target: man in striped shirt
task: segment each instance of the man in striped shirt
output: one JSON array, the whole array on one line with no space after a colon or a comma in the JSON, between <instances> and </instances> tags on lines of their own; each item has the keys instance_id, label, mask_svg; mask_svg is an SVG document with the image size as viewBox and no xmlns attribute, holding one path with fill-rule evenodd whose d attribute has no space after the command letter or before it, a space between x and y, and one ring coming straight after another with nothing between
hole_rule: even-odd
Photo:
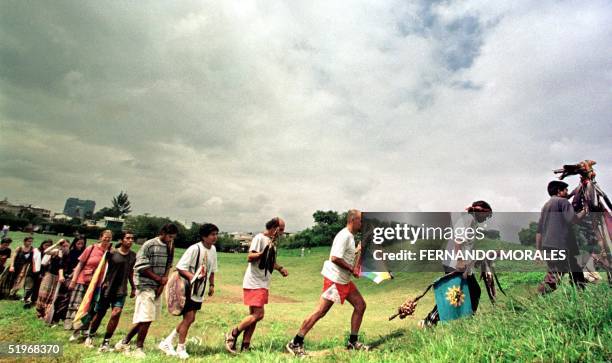
<instances>
[{"instance_id":1,"label":"man in striped shirt","mask_svg":"<svg viewBox=\"0 0 612 363\"><path fill-rule=\"evenodd\" d=\"M133 325L126 337L115 345L115 351L129 350L129 341L138 333L136 348L132 355L137 358L142 358L146 356L143 350L144 342L151 323L159 318L161 313L161 294L168 279L167 276L173 260L173 242L178 232L177 226L173 224L166 224L161 229L158 237L146 241L137 254L134 269L134 281L137 289L133 321Z\"/></svg>"}]
</instances>

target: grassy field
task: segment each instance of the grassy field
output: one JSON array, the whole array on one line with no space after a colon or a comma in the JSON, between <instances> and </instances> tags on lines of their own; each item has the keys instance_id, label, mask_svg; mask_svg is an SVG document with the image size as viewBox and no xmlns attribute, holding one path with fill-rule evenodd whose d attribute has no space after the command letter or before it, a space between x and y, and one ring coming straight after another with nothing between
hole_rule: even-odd
<instances>
[{"instance_id":1,"label":"grassy field","mask_svg":"<svg viewBox=\"0 0 612 363\"><path fill-rule=\"evenodd\" d=\"M542 273L502 274L500 278L502 285L507 288L508 297L501 297L495 309L488 301L484 290L478 314L472 318L441 325L434 329L423 331L416 329L416 323L433 307L433 292L420 300L415 317L388 322L388 318L407 297L418 295L439 273L404 273L379 285L363 279L356 282L368 305L362 328L364 341L375 347L370 353L347 352L342 348L349 332L350 306L335 306L306 338L306 348L311 354L310 361L341 362L450 361L461 362L486 361L612 361L612 309L610 289L606 284L592 285L584 292L576 293L571 289L562 289L545 297L535 296L535 285L544 277ZM266 306L266 318L259 324L252 342L253 351L236 357L229 356L223 349L223 333L236 324L248 311L241 301L241 284L246 262L245 254L219 254L219 271L216 277L216 295L206 300L191 329L187 348L191 355L190 361L213 362L224 361L277 362L294 360L284 350L284 345L295 333L303 319L317 303L322 281L320 269L329 252L327 248L315 248L302 259L297 250L281 250L278 261L288 268L290 275L286 279L274 273L271 289L271 303ZM116 353L100 354L81 345L66 342L69 334L59 327L49 328L36 319L32 310L24 310L19 302L0 300L0 342L58 342L64 345L64 355L60 358L38 360L47 361L124 362L132 359ZM175 327L180 318L164 313L161 320L153 323L145 347L148 362L165 362L169 360L156 349L157 342ZM134 300L128 300L121 322L112 343L124 336L131 321ZM13 251L24 236L13 232ZM44 238L36 235L35 247ZM177 260L183 251L177 251Z\"/></svg>"}]
</instances>

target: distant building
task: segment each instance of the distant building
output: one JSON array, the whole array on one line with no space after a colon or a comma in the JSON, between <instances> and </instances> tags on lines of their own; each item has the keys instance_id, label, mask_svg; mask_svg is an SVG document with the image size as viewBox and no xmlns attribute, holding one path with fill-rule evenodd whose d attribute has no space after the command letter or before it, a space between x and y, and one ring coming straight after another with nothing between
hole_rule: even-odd
<instances>
[{"instance_id":1,"label":"distant building","mask_svg":"<svg viewBox=\"0 0 612 363\"><path fill-rule=\"evenodd\" d=\"M240 250L245 252L249 250L248 249L251 243L254 236L254 234L250 232L232 232L228 235L240 243Z\"/></svg>"},{"instance_id":2,"label":"distant building","mask_svg":"<svg viewBox=\"0 0 612 363\"><path fill-rule=\"evenodd\" d=\"M95 201L91 200L82 200L77 198L71 197L66 200L65 206L63 212L66 216L83 219L86 218L91 218L94 212L95 206Z\"/></svg>"},{"instance_id":3,"label":"distant building","mask_svg":"<svg viewBox=\"0 0 612 363\"><path fill-rule=\"evenodd\" d=\"M56 213L53 217L53 221L56 222L66 222L72 220L72 217L66 215L61 213Z\"/></svg>"},{"instance_id":4,"label":"distant building","mask_svg":"<svg viewBox=\"0 0 612 363\"><path fill-rule=\"evenodd\" d=\"M40 207L29 204L25 205L15 204L10 203L6 198L0 202L0 210L13 214L19 217L23 217L29 214L33 214L44 219L49 220L51 219L51 211Z\"/></svg>"},{"instance_id":5,"label":"distant building","mask_svg":"<svg viewBox=\"0 0 612 363\"><path fill-rule=\"evenodd\" d=\"M120 218L109 217L105 217L101 220L97 221L96 226L107 229L111 229L116 230L122 229L124 223L124 219Z\"/></svg>"}]
</instances>

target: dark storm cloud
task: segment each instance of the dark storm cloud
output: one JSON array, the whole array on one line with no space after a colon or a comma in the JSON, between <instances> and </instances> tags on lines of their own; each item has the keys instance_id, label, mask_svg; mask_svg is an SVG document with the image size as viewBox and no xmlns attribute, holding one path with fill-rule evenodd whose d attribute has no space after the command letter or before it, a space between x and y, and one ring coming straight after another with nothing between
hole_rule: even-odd
<instances>
[{"instance_id":1,"label":"dark storm cloud","mask_svg":"<svg viewBox=\"0 0 612 363\"><path fill-rule=\"evenodd\" d=\"M500 210L535 210L546 196L542 188L560 164L588 158L597 160L601 186L612 189L610 108L612 16L608 2L484 2L370 2L347 4L340 2L299 3L295 2L115 2L104 3L64 1L56 2L4 2L0 3L0 182L7 197L61 210L66 197L94 198L100 208L121 190L128 190L136 214L146 212L192 221L214 221L227 230L257 230L272 215L286 215L290 231L310 225L315 209L416 210L461 210L471 199L488 199Z\"/></svg>"}]
</instances>

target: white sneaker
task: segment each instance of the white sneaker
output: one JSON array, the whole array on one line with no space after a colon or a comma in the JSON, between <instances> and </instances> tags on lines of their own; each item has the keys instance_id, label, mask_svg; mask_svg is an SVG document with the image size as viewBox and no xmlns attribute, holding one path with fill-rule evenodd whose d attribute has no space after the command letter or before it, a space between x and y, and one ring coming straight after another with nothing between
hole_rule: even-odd
<instances>
[{"instance_id":1,"label":"white sneaker","mask_svg":"<svg viewBox=\"0 0 612 363\"><path fill-rule=\"evenodd\" d=\"M69 342L73 342L77 341L81 339L81 335L80 331L76 330L75 330L71 335L69 338Z\"/></svg>"},{"instance_id":2,"label":"white sneaker","mask_svg":"<svg viewBox=\"0 0 612 363\"><path fill-rule=\"evenodd\" d=\"M146 358L146 354L143 350L142 348L137 348L133 351L128 353L128 352L125 353L129 355L129 356L133 358L142 359Z\"/></svg>"},{"instance_id":3,"label":"white sneaker","mask_svg":"<svg viewBox=\"0 0 612 363\"><path fill-rule=\"evenodd\" d=\"M103 353L109 352L112 351L109 344L103 342L101 346L99 347L98 352Z\"/></svg>"},{"instance_id":4,"label":"white sneaker","mask_svg":"<svg viewBox=\"0 0 612 363\"><path fill-rule=\"evenodd\" d=\"M93 339L90 337L88 337L86 338L84 343L85 347L90 348L94 348Z\"/></svg>"},{"instance_id":5,"label":"white sneaker","mask_svg":"<svg viewBox=\"0 0 612 363\"><path fill-rule=\"evenodd\" d=\"M170 356L177 356L177 352L175 351L174 347L165 340L163 340L159 343L158 348L161 350L167 355Z\"/></svg>"},{"instance_id":6,"label":"white sneaker","mask_svg":"<svg viewBox=\"0 0 612 363\"><path fill-rule=\"evenodd\" d=\"M354 343L348 342L347 345L347 350L354 350L365 351L369 351L370 347L360 342L356 342Z\"/></svg>"},{"instance_id":7,"label":"white sneaker","mask_svg":"<svg viewBox=\"0 0 612 363\"><path fill-rule=\"evenodd\" d=\"M116 352L120 352L122 351L126 352L130 350L130 345L128 342L127 344L122 342L122 340L120 340L120 341L116 343L114 347Z\"/></svg>"},{"instance_id":8,"label":"white sneaker","mask_svg":"<svg viewBox=\"0 0 612 363\"><path fill-rule=\"evenodd\" d=\"M288 352L297 357L302 358L308 355L307 354L306 352L305 352L303 344L301 345L297 344L293 344L293 340L292 340L287 343L286 348Z\"/></svg>"},{"instance_id":9,"label":"white sneaker","mask_svg":"<svg viewBox=\"0 0 612 363\"><path fill-rule=\"evenodd\" d=\"M180 349L176 351L176 354L179 359L188 359L189 357L189 355L186 350L180 350Z\"/></svg>"}]
</instances>

